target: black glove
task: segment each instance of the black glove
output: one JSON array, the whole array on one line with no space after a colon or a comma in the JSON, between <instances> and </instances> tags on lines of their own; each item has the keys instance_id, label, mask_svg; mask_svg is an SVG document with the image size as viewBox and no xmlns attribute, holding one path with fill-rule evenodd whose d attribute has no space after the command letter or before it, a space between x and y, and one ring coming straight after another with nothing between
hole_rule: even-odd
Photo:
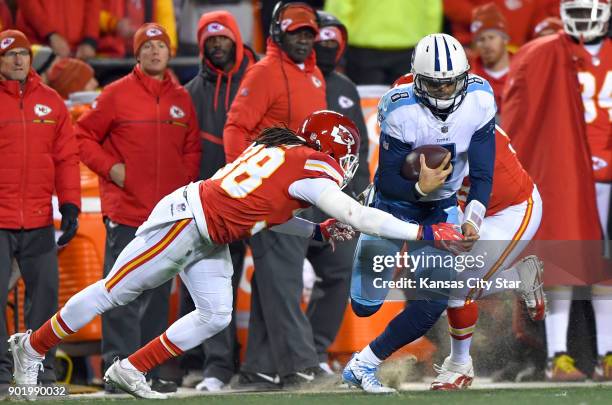
<instances>
[{"instance_id":1,"label":"black glove","mask_svg":"<svg viewBox=\"0 0 612 405\"><path fill-rule=\"evenodd\" d=\"M77 206L70 203L66 203L59 207L59 210L62 215L62 218L60 228L63 233L58 240L57 243L59 246L63 246L67 244L76 234L78 227L78 218L79 210Z\"/></svg>"}]
</instances>

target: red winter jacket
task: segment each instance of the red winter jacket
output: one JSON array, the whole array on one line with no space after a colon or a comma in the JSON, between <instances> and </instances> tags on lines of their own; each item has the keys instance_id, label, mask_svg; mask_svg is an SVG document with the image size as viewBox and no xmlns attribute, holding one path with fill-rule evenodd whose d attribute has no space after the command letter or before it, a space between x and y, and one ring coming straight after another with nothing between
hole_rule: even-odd
<instances>
[{"instance_id":1,"label":"red winter jacket","mask_svg":"<svg viewBox=\"0 0 612 405\"><path fill-rule=\"evenodd\" d=\"M229 111L223 135L226 162L232 162L250 145L263 129L276 125L283 124L296 131L308 115L315 111L326 109L326 95L325 82L316 62L314 49L305 62L303 70L290 59L273 41L268 39L266 56L247 70Z\"/></svg>"},{"instance_id":2,"label":"red winter jacket","mask_svg":"<svg viewBox=\"0 0 612 405\"><path fill-rule=\"evenodd\" d=\"M100 176L100 191L103 214L115 222L134 227L141 225L161 198L198 177L201 151L198 124L189 94L166 73L164 80L160 81L146 75L136 66L133 72L106 87L94 104L94 108L82 116L76 124L76 131L80 144L80 159L92 170ZM120 188L112 182L109 173L112 166L117 163L124 163L126 171L124 187Z\"/></svg>"},{"instance_id":3,"label":"red winter jacket","mask_svg":"<svg viewBox=\"0 0 612 405\"><path fill-rule=\"evenodd\" d=\"M53 90L42 83L40 78L34 71L30 71L22 93L18 81L0 79L0 229L32 229L52 225L52 211L51 200L54 189L58 196L60 204L71 203L80 208L80 179L78 163L78 145L74 134L70 116L61 97Z\"/></svg>"},{"instance_id":4,"label":"red winter jacket","mask_svg":"<svg viewBox=\"0 0 612 405\"><path fill-rule=\"evenodd\" d=\"M24 32L32 43L46 44L49 34L57 33L64 37L73 51L85 40L97 40L99 35L100 0L19 0L16 22L17 28Z\"/></svg>"}]
</instances>

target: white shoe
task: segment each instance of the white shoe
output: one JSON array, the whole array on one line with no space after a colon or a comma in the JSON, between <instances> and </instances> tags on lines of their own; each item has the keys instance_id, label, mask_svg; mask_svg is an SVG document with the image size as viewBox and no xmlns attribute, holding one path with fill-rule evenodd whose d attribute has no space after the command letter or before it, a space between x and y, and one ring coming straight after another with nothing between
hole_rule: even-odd
<instances>
[{"instance_id":1,"label":"white shoe","mask_svg":"<svg viewBox=\"0 0 612 405\"><path fill-rule=\"evenodd\" d=\"M378 379L376 375L378 368L371 364L367 364L359 360L356 352L346 366L342 373L342 380L349 385L363 389L366 393L377 394L388 394L397 392L394 388L384 386Z\"/></svg>"},{"instance_id":2,"label":"white shoe","mask_svg":"<svg viewBox=\"0 0 612 405\"><path fill-rule=\"evenodd\" d=\"M217 392L221 391L225 386L225 385L222 381L215 377L208 377L197 384L195 388L200 391Z\"/></svg>"},{"instance_id":3,"label":"white shoe","mask_svg":"<svg viewBox=\"0 0 612 405\"><path fill-rule=\"evenodd\" d=\"M14 372L13 376L16 384L33 386L37 385L38 375L39 371L45 371L42 362L44 360L44 356L33 356L26 351L24 345L27 340L33 331L29 330L27 332L14 334L9 338L8 342L10 346L9 350L11 351L14 365Z\"/></svg>"},{"instance_id":4,"label":"white shoe","mask_svg":"<svg viewBox=\"0 0 612 405\"><path fill-rule=\"evenodd\" d=\"M474 373L471 356L469 362L464 364L458 363L451 361L450 356L447 356L442 366L434 365L434 370L439 374L432 383L430 387L431 390L456 390L468 388L472 382L474 377Z\"/></svg>"},{"instance_id":5,"label":"white shoe","mask_svg":"<svg viewBox=\"0 0 612 405\"><path fill-rule=\"evenodd\" d=\"M325 374L330 375L335 375L335 374L327 362L320 362L319 365L319 367Z\"/></svg>"},{"instance_id":6,"label":"white shoe","mask_svg":"<svg viewBox=\"0 0 612 405\"><path fill-rule=\"evenodd\" d=\"M167 395L152 390L146 381L145 375L142 372L122 367L118 358L116 358L113 364L107 370L104 376L104 381L138 398L153 399L168 399Z\"/></svg>"},{"instance_id":7,"label":"white shoe","mask_svg":"<svg viewBox=\"0 0 612 405\"><path fill-rule=\"evenodd\" d=\"M524 301L531 319L537 321L544 320L547 310L547 305L543 282L543 272L544 268L543 263L537 256L531 255L522 259L517 263L516 268L521 282L518 291Z\"/></svg>"}]
</instances>

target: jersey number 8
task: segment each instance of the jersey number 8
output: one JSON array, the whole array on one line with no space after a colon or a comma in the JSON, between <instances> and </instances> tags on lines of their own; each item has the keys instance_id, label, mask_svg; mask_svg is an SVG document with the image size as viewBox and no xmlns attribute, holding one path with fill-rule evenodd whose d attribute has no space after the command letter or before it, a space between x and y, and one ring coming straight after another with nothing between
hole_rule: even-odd
<instances>
[{"instance_id":1,"label":"jersey number 8","mask_svg":"<svg viewBox=\"0 0 612 405\"><path fill-rule=\"evenodd\" d=\"M274 147L266 148L264 145L250 146L237 160L227 165L218 171L212 178L214 180L223 179L221 182L221 188L227 192L233 198L243 198L254 191L262 184L262 180L269 177L282 165L285 160L285 152L282 148Z\"/></svg>"}]
</instances>

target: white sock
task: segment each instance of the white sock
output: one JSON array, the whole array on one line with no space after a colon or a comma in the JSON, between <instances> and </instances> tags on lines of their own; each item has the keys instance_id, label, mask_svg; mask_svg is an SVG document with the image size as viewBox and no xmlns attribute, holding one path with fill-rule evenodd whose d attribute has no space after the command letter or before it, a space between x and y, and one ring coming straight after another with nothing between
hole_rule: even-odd
<instances>
[{"instance_id":1,"label":"white sock","mask_svg":"<svg viewBox=\"0 0 612 405\"><path fill-rule=\"evenodd\" d=\"M27 354L33 357L40 358L44 359L44 354L41 354L36 351L31 345L30 340L30 336L27 336L24 342L24 349Z\"/></svg>"},{"instance_id":2,"label":"white sock","mask_svg":"<svg viewBox=\"0 0 612 405\"><path fill-rule=\"evenodd\" d=\"M468 338L462 340L456 339L451 336L450 338L451 342L451 352L450 357L451 361L461 364L465 364L469 362L470 354L469 355L472 338L471 336Z\"/></svg>"},{"instance_id":3,"label":"white sock","mask_svg":"<svg viewBox=\"0 0 612 405\"><path fill-rule=\"evenodd\" d=\"M594 285L593 288L593 293L592 302L595 318L598 356L603 356L608 352L612 352L612 287Z\"/></svg>"},{"instance_id":4,"label":"white sock","mask_svg":"<svg viewBox=\"0 0 612 405\"><path fill-rule=\"evenodd\" d=\"M131 370L138 371L126 357L125 359L124 359L120 361L120 365L122 368Z\"/></svg>"},{"instance_id":5,"label":"white sock","mask_svg":"<svg viewBox=\"0 0 612 405\"><path fill-rule=\"evenodd\" d=\"M561 287L545 291L548 298L549 311L545 319L547 346L547 354L549 358L553 358L556 352L567 352L567 334L572 292L571 287Z\"/></svg>"},{"instance_id":6,"label":"white sock","mask_svg":"<svg viewBox=\"0 0 612 405\"><path fill-rule=\"evenodd\" d=\"M374 354L369 345L368 344L357 356L357 358L361 361L367 363L369 363L377 367L382 363L382 360L380 359Z\"/></svg>"}]
</instances>

